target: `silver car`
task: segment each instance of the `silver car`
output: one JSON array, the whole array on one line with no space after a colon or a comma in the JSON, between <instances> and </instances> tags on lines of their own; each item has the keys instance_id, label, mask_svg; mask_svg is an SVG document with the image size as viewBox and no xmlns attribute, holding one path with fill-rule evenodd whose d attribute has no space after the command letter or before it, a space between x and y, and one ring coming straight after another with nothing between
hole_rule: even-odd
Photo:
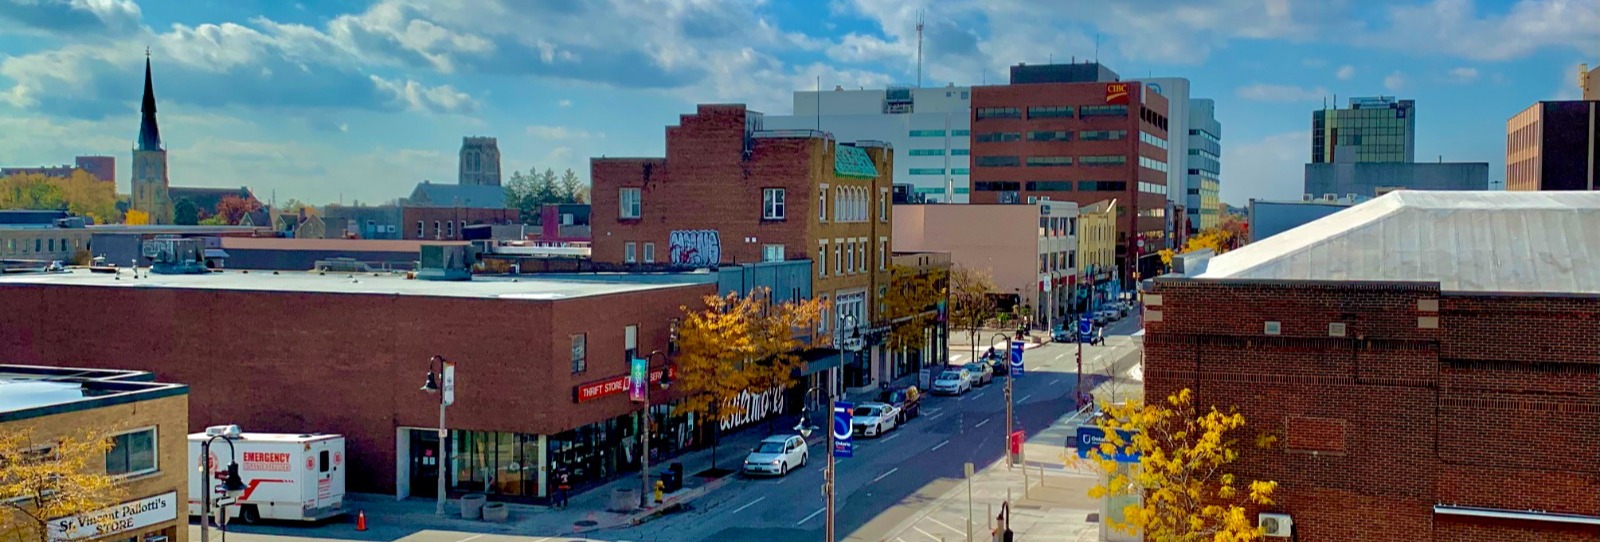
<instances>
[{"instance_id":1,"label":"silver car","mask_svg":"<svg viewBox=\"0 0 1600 542\"><path fill-rule=\"evenodd\" d=\"M744 459L743 470L748 475L771 475L784 476L793 468L804 467L808 458L808 449L803 438L796 435L777 435L765 438Z\"/></svg>"},{"instance_id":2,"label":"silver car","mask_svg":"<svg viewBox=\"0 0 1600 542\"><path fill-rule=\"evenodd\" d=\"M960 395L972 389L971 377L965 369L949 369L940 373L932 383L931 390L934 394L951 395Z\"/></svg>"}]
</instances>

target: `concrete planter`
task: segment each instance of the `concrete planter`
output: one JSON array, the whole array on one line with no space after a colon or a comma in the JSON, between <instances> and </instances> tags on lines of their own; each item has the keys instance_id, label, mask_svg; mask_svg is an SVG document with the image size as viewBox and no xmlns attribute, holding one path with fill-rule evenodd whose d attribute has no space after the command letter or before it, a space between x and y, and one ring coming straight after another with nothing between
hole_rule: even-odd
<instances>
[{"instance_id":1,"label":"concrete planter","mask_svg":"<svg viewBox=\"0 0 1600 542\"><path fill-rule=\"evenodd\" d=\"M509 516L509 509L502 503L485 503L481 509L482 517L484 521L500 523L507 521Z\"/></svg>"},{"instance_id":2,"label":"concrete planter","mask_svg":"<svg viewBox=\"0 0 1600 542\"><path fill-rule=\"evenodd\" d=\"M462 519L479 519L486 500L486 496L482 494L470 494L463 496L460 500L460 511Z\"/></svg>"},{"instance_id":3,"label":"concrete planter","mask_svg":"<svg viewBox=\"0 0 1600 542\"><path fill-rule=\"evenodd\" d=\"M631 512L637 509L639 504L639 496L637 488L615 488L612 492L609 504L607 510L614 512Z\"/></svg>"}]
</instances>

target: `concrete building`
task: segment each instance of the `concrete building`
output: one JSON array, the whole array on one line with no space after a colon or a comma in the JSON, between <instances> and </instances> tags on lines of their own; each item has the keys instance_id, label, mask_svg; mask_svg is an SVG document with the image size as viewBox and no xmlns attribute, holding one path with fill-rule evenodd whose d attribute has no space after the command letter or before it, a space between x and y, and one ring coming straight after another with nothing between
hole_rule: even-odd
<instances>
[{"instance_id":1,"label":"concrete building","mask_svg":"<svg viewBox=\"0 0 1600 542\"><path fill-rule=\"evenodd\" d=\"M48 533L38 539L96 542L188 542L188 505L188 388L183 385L157 382L150 372L24 365L0 365L0 434L26 434L33 450L47 453L65 438L81 438L84 434L110 433L113 446L102 461L91 461L91 467L118 478L124 501L76 516L50 518ZM26 499L6 504L25 507L32 506ZM33 537L26 530L16 533L21 540ZM120 353L101 358L120 360L127 356Z\"/></svg>"},{"instance_id":2,"label":"concrete building","mask_svg":"<svg viewBox=\"0 0 1600 542\"><path fill-rule=\"evenodd\" d=\"M1244 443L1265 432L1279 437L1272 447L1241 446L1231 472L1240 480L1274 480L1273 505L1248 510L1252 525L1261 513L1287 514L1298 540L1487 540L1592 541L1600 539L1600 462L1600 334L1593 333L1600 304L1600 254L1600 194L1399 191L1302 227L1213 258L1192 276L1158 277L1144 297L1146 396L1155 400L1191 388L1196 404L1238 409L1251 428L1237 435ZM1226 299L1226 317L1218 318L1219 299ZM1520 453L1534 442L1541 453Z\"/></svg>"},{"instance_id":3,"label":"concrete building","mask_svg":"<svg viewBox=\"0 0 1600 542\"><path fill-rule=\"evenodd\" d=\"M1078 273L1068 310L1068 314L1080 314L1093 310L1107 301L1118 299L1120 288L1118 269L1119 262L1116 257L1117 221L1114 214L1117 208L1115 199L1110 199L1080 207L1077 231L1078 254L1077 259Z\"/></svg>"},{"instance_id":4,"label":"concrete building","mask_svg":"<svg viewBox=\"0 0 1600 542\"><path fill-rule=\"evenodd\" d=\"M466 186L487 186L500 187L502 183L500 164L500 155L496 137L464 137L462 146L459 152L459 163L458 184Z\"/></svg>"},{"instance_id":5,"label":"concrete building","mask_svg":"<svg viewBox=\"0 0 1600 542\"><path fill-rule=\"evenodd\" d=\"M221 237L218 241L219 247L228 255L227 268L233 270L259 270L306 271L326 267L330 269L345 270L350 267L375 270L415 270L422 247L434 245L461 246L465 242L396 240ZM335 262L335 265L319 266L317 262Z\"/></svg>"},{"instance_id":6,"label":"concrete building","mask_svg":"<svg viewBox=\"0 0 1600 542\"><path fill-rule=\"evenodd\" d=\"M820 130L829 133L839 141L883 141L897 150L893 183L910 185L913 192L928 202L967 203L969 194L970 114L970 87L949 86L941 88L894 87L866 90L799 91L794 94L794 115L765 115L764 127L769 130Z\"/></svg>"},{"instance_id":7,"label":"concrete building","mask_svg":"<svg viewBox=\"0 0 1600 542\"><path fill-rule=\"evenodd\" d=\"M894 171L894 151L884 142L841 143L824 132L809 130L764 130L764 116L741 105L699 105L695 114L683 115L678 125L666 127L665 158L591 158L592 200L592 256L595 264L690 268L762 261L812 260L816 273L811 291L834 307L824 318L824 334L840 330L848 342L881 323L879 299L888 285L891 230L890 171ZM810 373L818 386L861 388L900 376L873 373L885 365L869 361L887 354L872 344L845 362L841 378L835 378L833 365L815 364Z\"/></svg>"},{"instance_id":8,"label":"concrete building","mask_svg":"<svg viewBox=\"0 0 1600 542\"><path fill-rule=\"evenodd\" d=\"M166 151L162 143L156 116L157 112L150 61L147 54L144 84L144 91L141 104L141 125L132 156L131 191L130 209L149 213L149 224L173 224L173 202L169 194L168 164Z\"/></svg>"},{"instance_id":9,"label":"concrete building","mask_svg":"<svg viewBox=\"0 0 1600 542\"><path fill-rule=\"evenodd\" d=\"M1223 212L1220 197L1220 167L1222 128L1215 114L1215 101L1211 99L1191 99L1189 103L1187 132L1183 171L1185 179L1183 194L1186 202L1184 208L1186 215L1183 220L1191 234L1218 226ZM1169 194L1179 193L1169 187ZM1179 168L1173 167L1172 172L1179 172Z\"/></svg>"},{"instance_id":10,"label":"concrete building","mask_svg":"<svg viewBox=\"0 0 1600 542\"><path fill-rule=\"evenodd\" d=\"M1166 186L1168 199L1167 214L1169 225L1166 233L1180 245L1189 232L1188 222L1190 206L1187 194L1189 161L1191 153L1190 121L1193 99L1190 92L1190 82L1187 78L1163 77L1132 79L1143 84L1148 92L1153 92L1168 98L1168 132L1170 136L1164 143L1166 148L1167 178ZM1213 152L1210 157L1214 162L1219 156Z\"/></svg>"},{"instance_id":11,"label":"concrete building","mask_svg":"<svg viewBox=\"0 0 1600 542\"><path fill-rule=\"evenodd\" d=\"M1070 202L1043 201L1032 204L902 205L895 208L893 246L898 250L948 253L953 266L989 272L999 290L995 294L1019 296L1017 301L1029 307L1035 325L1046 328L1067 316L1072 290L1078 286L1077 260L1078 252L1077 227L1079 216L1078 206Z\"/></svg>"},{"instance_id":12,"label":"concrete building","mask_svg":"<svg viewBox=\"0 0 1600 542\"><path fill-rule=\"evenodd\" d=\"M320 215L324 225L324 237L329 238L341 238L391 240L404 238L406 224L403 218L402 208L397 205L359 206L350 206L331 204L320 209Z\"/></svg>"},{"instance_id":13,"label":"concrete building","mask_svg":"<svg viewBox=\"0 0 1600 542\"><path fill-rule=\"evenodd\" d=\"M1015 84L973 87L972 203L1019 203L1042 200L1070 201L1082 206L1108 199L1117 200L1118 233L1117 253L1122 281L1133 281L1142 272L1147 277L1160 266L1155 254L1168 245L1168 99L1139 82L1020 82ZM1031 75L1018 81L1050 79L1037 74L1058 70L1069 72L1078 64L1025 67Z\"/></svg>"},{"instance_id":14,"label":"concrete building","mask_svg":"<svg viewBox=\"0 0 1600 542\"><path fill-rule=\"evenodd\" d=\"M1250 236L1249 242L1259 241L1316 221L1371 198L1359 197L1353 198L1305 198L1299 201L1279 201L1250 199L1247 207L1247 220Z\"/></svg>"},{"instance_id":15,"label":"concrete building","mask_svg":"<svg viewBox=\"0 0 1600 542\"><path fill-rule=\"evenodd\" d=\"M1462 163L1383 163L1346 161L1342 160L1331 163L1310 163L1305 165L1304 193L1312 197L1326 199L1330 194L1336 198L1373 198L1395 190L1444 190L1448 191L1489 190L1487 162Z\"/></svg>"},{"instance_id":16,"label":"concrete building","mask_svg":"<svg viewBox=\"0 0 1600 542\"><path fill-rule=\"evenodd\" d=\"M35 167L16 167L0 168L0 177L29 174L36 174L59 178L69 178L76 171L80 170L93 175L100 180L115 184L116 178L114 157L106 156L76 156L74 165L47 166Z\"/></svg>"},{"instance_id":17,"label":"concrete building","mask_svg":"<svg viewBox=\"0 0 1600 542\"><path fill-rule=\"evenodd\" d=\"M1596 153L1596 132L1600 131L1594 119L1599 101L1540 101L1511 117L1507 122L1506 171L1506 189L1514 191L1547 191L1596 190L1596 173L1600 168L1600 154Z\"/></svg>"},{"instance_id":18,"label":"concrete building","mask_svg":"<svg viewBox=\"0 0 1600 542\"><path fill-rule=\"evenodd\" d=\"M1312 163L1330 163L1348 160L1358 162L1415 162L1415 104L1413 100L1398 100L1391 96L1350 98L1347 109L1323 109L1314 111L1312 119Z\"/></svg>"},{"instance_id":19,"label":"concrete building","mask_svg":"<svg viewBox=\"0 0 1600 542\"><path fill-rule=\"evenodd\" d=\"M501 208L435 207L412 207L408 206L401 209L401 220L404 225L402 238L409 240L463 240L467 238L465 231L468 226L479 225L508 225L521 223L520 213L517 209Z\"/></svg>"}]
</instances>

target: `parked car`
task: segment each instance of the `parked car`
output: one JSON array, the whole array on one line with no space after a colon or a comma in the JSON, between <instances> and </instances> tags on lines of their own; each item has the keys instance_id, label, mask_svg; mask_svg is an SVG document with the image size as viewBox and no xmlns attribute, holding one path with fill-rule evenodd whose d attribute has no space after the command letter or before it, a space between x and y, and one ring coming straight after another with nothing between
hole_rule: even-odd
<instances>
[{"instance_id":1,"label":"parked car","mask_svg":"<svg viewBox=\"0 0 1600 542\"><path fill-rule=\"evenodd\" d=\"M914 386L903 388L892 388L882 390L877 398L878 402L890 404L899 409L899 418L897 422L902 424L909 420L920 416L920 400L921 392Z\"/></svg>"},{"instance_id":2,"label":"parked car","mask_svg":"<svg viewBox=\"0 0 1600 542\"><path fill-rule=\"evenodd\" d=\"M971 380L964 369L947 369L939 374L932 383L932 392L936 394L953 395L960 395L971 390Z\"/></svg>"},{"instance_id":3,"label":"parked car","mask_svg":"<svg viewBox=\"0 0 1600 542\"><path fill-rule=\"evenodd\" d=\"M775 435L762 440L745 458L743 470L748 475L771 475L784 476L793 468L804 467L808 459L808 450L804 439L797 435Z\"/></svg>"},{"instance_id":4,"label":"parked car","mask_svg":"<svg viewBox=\"0 0 1600 542\"><path fill-rule=\"evenodd\" d=\"M852 428L853 434L867 437L877 437L896 427L899 419L899 409L890 404L882 403L863 403L856 406L852 414Z\"/></svg>"},{"instance_id":5,"label":"parked car","mask_svg":"<svg viewBox=\"0 0 1600 542\"><path fill-rule=\"evenodd\" d=\"M1067 326L1058 326L1053 329L1051 333L1051 341L1059 343L1068 343L1077 342L1077 331L1075 327L1071 328Z\"/></svg>"},{"instance_id":6,"label":"parked car","mask_svg":"<svg viewBox=\"0 0 1600 542\"><path fill-rule=\"evenodd\" d=\"M1103 308L1098 311L1098 323L1102 325L1119 320L1121 316L1118 310L1114 308Z\"/></svg>"},{"instance_id":7,"label":"parked car","mask_svg":"<svg viewBox=\"0 0 1600 542\"><path fill-rule=\"evenodd\" d=\"M1009 372L1010 364L1008 359L999 356L995 356L985 360L990 367L993 375L998 376L1006 376Z\"/></svg>"},{"instance_id":8,"label":"parked car","mask_svg":"<svg viewBox=\"0 0 1600 542\"><path fill-rule=\"evenodd\" d=\"M976 387L986 385L992 381L994 374L993 366L989 363L973 362L964 365L963 367L973 381L973 386Z\"/></svg>"}]
</instances>

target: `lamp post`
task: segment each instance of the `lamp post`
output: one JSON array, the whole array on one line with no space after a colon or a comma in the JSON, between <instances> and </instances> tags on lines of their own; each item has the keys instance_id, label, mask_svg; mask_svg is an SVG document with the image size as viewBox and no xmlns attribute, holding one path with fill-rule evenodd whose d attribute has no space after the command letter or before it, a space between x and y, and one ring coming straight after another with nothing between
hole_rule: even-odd
<instances>
[{"instance_id":1,"label":"lamp post","mask_svg":"<svg viewBox=\"0 0 1600 542\"><path fill-rule=\"evenodd\" d=\"M642 443L641 466L641 508L648 508L652 491L650 473L650 427L652 420L650 396L649 360L659 357L665 362L669 362L667 354L659 350L654 350L645 356L646 363L643 402L643 412L641 428ZM663 365L663 375L659 384L662 389L669 389L672 383L670 367Z\"/></svg>"},{"instance_id":2,"label":"lamp post","mask_svg":"<svg viewBox=\"0 0 1600 542\"><path fill-rule=\"evenodd\" d=\"M203 478L207 483L202 484L202 517L200 526L201 542L209 542L208 522L210 521L211 505L215 493L209 482L214 476L216 472L212 469L210 449L212 442L220 438L229 444L230 460L222 485L224 491L231 494L244 490L246 486L240 478L238 465L235 460L236 454L232 441L241 435L238 425L228 425L226 426L214 426L206 428L207 439L202 442L200 468Z\"/></svg>"},{"instance_id":3,"label":"lamp post","mask_svg":"<svg viewBox=\"0 0 1600 542\"><path fill-rule=\"evenodd\" d=\"M430 360L430 364L425 383L420 389L426 393L439 393L439 466L437 476L437 492L436 515L445 516L446 498L446 473L445 454L447 447L446 408L454 402L455 387L454 364L435 354Z\"/></svg>"},{"instance_id":4,"label":"lamp post","mask_svg":"<svg viewBox=\"0 0 1600 542\"><path fill-rule=\"evenodd\" d=\"M825 499L825 542L834 542L835 538L834 486L836 462L834 454L835 440L832 418L833 413L830 407L828 414L830 416L827 440L826 461L822 491ZM816 427L810 424L810 413L812 404L820 400L823 390L819 387L814 386L807 391L805 410L803 418L795 428L803 438L807 438Z\"/></svg>"},{"instance_id":5,"label":"lamp post","mask_svg":"<svg viewBox=\"0 0 1600 542\"><path fill-rule=\"evenodd\" d=\"M830 397L836 396L834 389L838 389L838 395L842 395L842 373L845 362L846 340L850 339L846 334L847 329L853 337L857 323L856 317L852 314L846 313L841 316L841 321L845 322L839 331L841 339L839 342L839 366L836 370L836 378L829 380L836 380L838 384L836 388L831 381L830 384Z\"/></svg>"},{"instance_id":6,"label":"lamp post","mask_svg":"<svg viewBox=\"0 0 1600 542\"><path fill-rule=\"evenodd\" d=\"M1010 337L1003 333L997 333L991 337L991 348L993 344L993 338L1001 338L1004 342L1005 361L1007 365L1006 378L1006 386L1004 390L1006 427L1003 442L1005 449L1005 455L1008 468L1014 466L1012 456L1009 449L1011 436L1013 429L1013 379L1014 369L1010 365Z\"/></svg>"}]
</instances>

